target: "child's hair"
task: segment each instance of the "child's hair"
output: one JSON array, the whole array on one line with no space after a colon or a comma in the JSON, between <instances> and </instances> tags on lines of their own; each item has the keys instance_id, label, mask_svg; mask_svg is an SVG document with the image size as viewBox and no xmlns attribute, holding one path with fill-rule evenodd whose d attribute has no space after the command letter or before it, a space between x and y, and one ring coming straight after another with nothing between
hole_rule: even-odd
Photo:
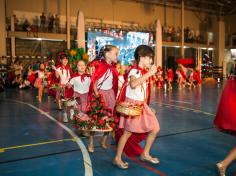
<instances>
[{"instance_id":1,"label":"child's hair","mask_svg":"<svg viewBox=\"0 0 236 176\"><path fill-rule=\"evenodd\" d=\"M87 62L85 60L81 59L79 61L78 59L77 66L79 62L83 62L87 68Z\"/></svg>"},{"instance_id":2,"label":"child's hair","mask_svg":"<svg viewBox=\"0 0 236 176\"><path fill-rule=\"evenodd\" d=\"M105 58L106 54L107 53L111 51L112 49L116 49L117 47L113 45L106 45L102 48L101 49L99 54L101 54L101 56Z\"/></svg>"},{"instance_id":3,"label":"child's hair","mask_svg":"<svg viewBox=\"0 0 236 176\"><path fill-rule=\"evenodd\" d=\"M152 59L154 63L154 53L153 49L149 46L145 45L139 45L136 49L134 53L135 63L138 65L140 61L140 57L144 57L148 56L152 58Z\"/></svg>"}]
</instances>

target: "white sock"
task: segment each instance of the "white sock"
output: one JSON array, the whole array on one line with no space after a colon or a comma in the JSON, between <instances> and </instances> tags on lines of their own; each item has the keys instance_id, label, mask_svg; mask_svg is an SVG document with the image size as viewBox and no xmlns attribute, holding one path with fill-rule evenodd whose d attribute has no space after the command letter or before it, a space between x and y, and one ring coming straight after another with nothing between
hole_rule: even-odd
<instances>
[{"instance_id":1,"label":"white sock","mask_svg":"<svg viewBox=\"0 0 236 176\"><path fill-rule=\"evenodd\" d=\"M74 109L70 109L70 119L73 120L74 113Z\"/></svg>"}]
</instances>

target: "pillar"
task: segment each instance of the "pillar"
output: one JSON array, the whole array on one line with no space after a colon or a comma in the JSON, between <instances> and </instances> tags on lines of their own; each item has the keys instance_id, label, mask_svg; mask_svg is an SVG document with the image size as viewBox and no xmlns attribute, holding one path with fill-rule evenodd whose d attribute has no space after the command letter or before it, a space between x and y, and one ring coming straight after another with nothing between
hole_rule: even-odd
<instances>
[{"instance_id":1,"label":"pillar","mask_svg":"<svg viewBox=\"0 0 236 176\"><path fill-rule=\"evenodd\" d=\"M216 66L222 67L223 65L223 76L226 76L226 69L224 61L224 57L225 43L225 25L223 17L219 17L218 20L216 36L216 56L213 60L213 65Z\"/></svg>"},{"instance_id":2,"label":"pillar","mask_svg":"<svg viewBox=\"0 0 236 176\"><path fill-rule=\"evenodd\" d=\"M0 57L2 56L6 56L6 17L5 13L6 9L4 8L6 8L5 4L5 0L0 0L0 39L1 43L0 48Z\"/></svg>"},{"instance_id":3,"label":"pillar","mask_svg":"<svg viewBox=\"0 0 236 176\"><path fill-rule=\"evenodd\" d=\"M66 0L66 17L67 21L66 19L67 29L67 49L70 49L70 0Z\"/></svg>"}]
</instances>

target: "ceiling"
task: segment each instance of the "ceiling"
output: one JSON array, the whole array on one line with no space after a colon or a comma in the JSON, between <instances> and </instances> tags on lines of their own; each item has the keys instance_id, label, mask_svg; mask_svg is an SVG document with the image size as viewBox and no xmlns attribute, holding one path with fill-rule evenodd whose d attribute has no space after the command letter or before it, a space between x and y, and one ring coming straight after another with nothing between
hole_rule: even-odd
<instances>
[{"instance_id":1,"label":"ceiling","mask_svg":"<svg viewBox=\"0 0 236 176\"><path fill-rule=\"evenodd\" d=\"M224 16L236 14L236 0L184 0L184 5L185 9L194 11L203 12L211 14L219 15ZM177 8L181 8L182 0L123 0L126 1L132 1L140 3L151 4L156 5L173 7Z\"/></svg>"}]
</instances>

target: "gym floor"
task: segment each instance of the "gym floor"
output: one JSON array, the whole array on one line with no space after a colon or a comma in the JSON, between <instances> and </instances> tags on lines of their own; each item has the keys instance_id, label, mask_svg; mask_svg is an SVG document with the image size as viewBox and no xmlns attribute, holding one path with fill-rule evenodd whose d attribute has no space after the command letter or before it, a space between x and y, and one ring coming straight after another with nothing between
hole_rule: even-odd
<instances>
[{"instance_id":1,"label":"gym floor","mask_svg":"<svg viewBox=\"0 0 236 176\"><path fill-rule=\"evenodd\" d=\"M52 99L47 99L45 94L43 104L39 104L36 100L37 91L34 89L21 90L17 89L8 89L4 92L0 93L0 176L44 176L48 175L63 176L80 176L84 175L89 176L128 176L132 175L141 176L150 176L154 175L167 176L217 176L216 163L225 157L231 148L236 145L235 137L218 131L213 126L214 115L217 109L217 105L223 88L222 84L210 86L204 85L191 90L187 88L179 90L175 86L172 91L162 90L152 90L151 107L155 108L157 113L157 117L160 123L161 130L152 148L151 152L153 156L157 156L160 160L160 164L156 165L145 163L136 158L128 158L124 155L124 160L129 162L129 170L122 170L112 165L112 160L115 154L116 146L110 135L109 140L109 146L107 150L102 149L99 145L100 133L96 134L95 140L95 152L90 155L86 149L87 143L87 137L81 137L71 124L62 122L62 113L57 110L56 105ZM236 164L232 164L226 174L232 176L236 171Z\"/></svg>"}]
</instances>

